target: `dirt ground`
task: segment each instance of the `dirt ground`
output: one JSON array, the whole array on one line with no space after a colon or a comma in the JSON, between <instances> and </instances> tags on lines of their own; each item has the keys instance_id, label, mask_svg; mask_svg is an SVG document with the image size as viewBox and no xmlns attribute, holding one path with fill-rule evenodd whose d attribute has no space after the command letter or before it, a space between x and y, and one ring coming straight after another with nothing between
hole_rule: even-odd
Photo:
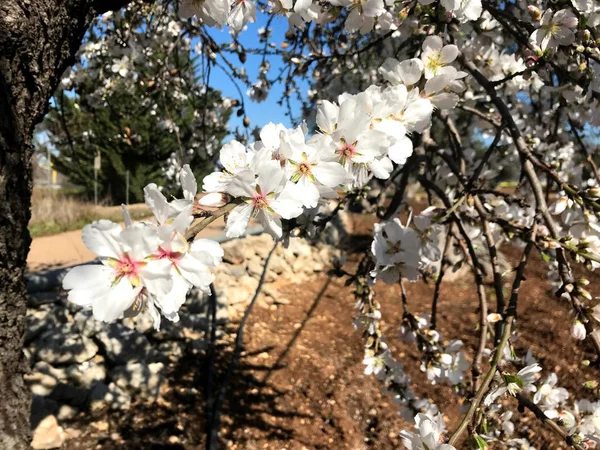
<instances>
[{"instance_id":1,"label":"dirt ground","mask_svg":"<svg viewBox=\"0 0 600 450\"><path fill-rule=\"evenodd\" d=\"M391 398L381 393L377 379L363 374L363 345L361 332L353 328L354 300L350 287L344 287L344 281L321 274L310 283L296 284L282 281L278 290L292 301L273 310L256 308L246 327L245 350L225 399L221 437L224 448L290 450L313 449L390 449L403 448L398 438L399 431L410 427L399 416ZM196 355L185 355L179 364L168 367L168 384L163 387L163 398L153 405L135 403L128 412L83 412L70 423L63 424L71 437L64 449L201 449L205 443L204 426L206 358ZM519 354L531 349L547 373L556 370L561 385L577 393L578 398L591 398L593 394L582 387L584 381L598 378L597 368L577 366L587 349L570 338L566 324L571 320L566 308L553 297L550 284L544 278L546 268L537 254L526 273L527 279L522 285L519 308L524 320L518 321L519 338L515 345ZM448 386L430 386L418 366L416 347L397 341L402 314L399 287L378 285L377 290L384 320L384 330L396 358L403 362L413 381L413 388L419 396L430 397L449 418L448 428L452 429L460 419L458 399ZM468 277L445 285L439 303L439 329L447 340L467 336L465 343L471 353L476 344L477 300L472 278ZM407 285L410 312L428 312L434 287L420 282ZM529 438L538 450L567 448L565 444L545 432L539 434L531 432ZM232 334L238 324L232 323L230 331L219 340L218 367L222 370L231 357ZM370 224L359 219L358 234L353 237L351 248L358 249L370 241ZM516 422L529 424L536 431L540 428L530 413L517 414ZM519 259L520 249L506 249L511 262ZM350 254L350 260L355 262L359 256Z\"/></svg>"}]
</instances>

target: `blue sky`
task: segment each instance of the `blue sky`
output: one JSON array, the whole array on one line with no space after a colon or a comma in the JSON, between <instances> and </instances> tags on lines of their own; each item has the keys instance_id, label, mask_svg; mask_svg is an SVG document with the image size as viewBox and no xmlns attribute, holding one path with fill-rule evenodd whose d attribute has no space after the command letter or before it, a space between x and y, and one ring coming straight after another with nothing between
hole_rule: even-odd
<instances>
[{"instance_id":1,"label":"blue sky","mask_svg":"<svg viewBox=\"0 0 600 450\"><path fill-rule=\"evenodd\" d=\"M284 92L284 86L278 82L272 88L266 101L259 103L250 101L247 93L247 89L242 83L238 84L243 94L246 108L246 115L251 121L250 130L256 126L261 127L270 122L281 123L287 126L292 126L290 118L286 116L287 107L276 104ZM257 23L250 23L245 30L240 33L238 40L245 48L262 48L264 44L258 42L258 30L266 26L268 19L268 15L257 12ZM239 98L239 94L232 82L223 72L221 68L213 66L210 79L210 86L221 91L226 96L233 98ZM283 17L278 17L271 21L270 27L272 31L269 41L274 43L279 47L285 39L285 34L288 29L287 19ZM257 80L258 69L262 60L262 55L247 54L247 59L244 65L251 81ZM209 34L219 44L231 42L231 36L225 26L221 31L215 28L209 29ZM268 55L267 59L271 65L268 78L274 78L283 65L281 60L278 56ZM243 117L236 117L234 113L230 121L230 128L234 130L237 125L241 130ZM292 97L291 101L292 107L299 118L301 104ZM226 54L229 61L237 66L243 67L235 54Z\"/></svg>"}]
</instances>

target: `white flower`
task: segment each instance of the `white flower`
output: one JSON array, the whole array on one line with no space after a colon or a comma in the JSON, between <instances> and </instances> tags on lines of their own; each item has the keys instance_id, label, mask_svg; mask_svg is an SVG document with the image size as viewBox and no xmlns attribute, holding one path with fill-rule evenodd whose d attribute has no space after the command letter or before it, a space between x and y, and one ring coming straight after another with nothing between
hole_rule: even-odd
<instances>
[{"instance_id":1,"label":"white flower","mask_svg":"<svg viewBox=\"0 0 600 450\"><path fill-rule=\"evenodd\" d=\"M203 179L203 190L206 192L225 192L228 186L235 177L242 171L249 168L251 162L254 154L248 151L244 145L237 141L233 140L226 144L221 148L219 161L223 167L223 171L214 172Z\"/></svg>"},{"instance_id":2,"label":"white flower","mask_svg":"<svg viewBox=\"0 0 600 450\"><path fill-rule=\"evenodd\" d=\"M382 0L332 0L329 2L333 5L345 7L350 11L345 23L345 27L347 31L352 32L359 30L363 34L365 34L372 30L375 23L374 19L385 12L384 1Z\"/></svg>"},{"instance_id":3,"label":"white flower","mask_svg":"<svg viewBox=\"0 0 600 450\"><path fill-rule=\"evenodd\" d=\"M115 59L111 67L111 71L114 73L118 73L121 77L126 77L129 72L131 65L130 61L128 56L124 55L121 59Z\"/></svg>"},{"instance_id":4,"label":"white flower","mask_svg":"<svg viewBox=\"0 0 600 450\"><path fill-rule=\"evenodd\" d=\"M292 155L288 160L286 171L290 180L297 185L299 189L294 190L302 196L298 200L307 208L315 208L320 198L337 198L336 187L352 182L352 178L337 160L332 149L325 147L318 148L304 144L300 146L294 146Z\"/></svg>"},{"instance_id":5,"label":"white flower","mask_svg":"<svg viewBox=\"0 0 600 450\"><path fill-rule=\"evenodd\" d=\"M481 0L442 0L441 3L446 10L451 11L456 18L461 22L473 21L478 19L482 14L483 9Z\"/></svg>"},{"instance_id":6,"label":"white flower","mask_svg":"<svg viewBox=\"0 0 600 450\"><path fill-rule=\"evenodd\" d=\"M462 383L465 378L465 371L469 369L470 365L465 357L464 352L460 351L463 345L463 342L459 340L453 340L446 348L441 356L441 378L448 381L452 385L456 385Z\"/></svg>"},{"instance_id":7,"label":"white flower","mask_svg":"<svg viewBox=\"0 0 600 450\"><path fill-rule=\"evenodd\" d=\"M401 431L400 436L407 450L455 450L455 447L443 443L444 439L442 433L444 428L441 414L435 417L420 413L415 418L415 432Z\"/></svg>"},{"instance_id":8,"label":"white flower","mask_svg":"<svg viewBox=\"0 0 600 450\"><path fill-rule=\"evenodd\" d=\"M560 406L568 399L569 395L568 390L556 386L558 379L556 373L551 373L533 396L533 402L539 406L544 411L557 409Z\"/></svg>"},{"instance_id":9,"label":"white flower","mask_svg":"<svg viewBox=\"0 0 600 450\"><path fill-rule=\"evenodd\" d=\"M210 293L210 286L214 278L211 271L220 263L223 256L223 250L217 242L207 239L197 239L190 245L181 233L173 231L167 239L163 240L155 252L149 256L148 266L152 268L155 264L162 268L167 261L169 273L173 282L173 288L166 294L156 298L156 304L161 310L162 314L170 320L175 322L179 320L178 311L185 301L189 290L193 285L206 293Z\"/></svg>"},{"instance_id":10,"label":"white flower","mask_svg":"<svg viewBox=\"0 0 600 450\"><path fill-rule=\"evenodd\" d=\"M373 374L377 376L384 374L384 370L388 365L392 361L390 352L384 344L382 344L383 351L377 355L366 355L363 360L363 364L366 366L364 370L364 375L369 375Z\"/></svg>"},{"instance_id":11,"label":"white flower","mask_svg":"<svg viewBox=\"0 0 600 450\"><path fill-rule=\"evenodd\" d=\"M425 79L428 79L444 72L444 68L455 60L459 53L457 45L443 45L442 39L438 36L428 36L423 43L422 48L422 53L420 58L424 66Z\"/></svg>"},{"instance_id":12,"label":"white flower","mask_svg":"<svg viewBox=\"0 0 600 450\"><path fill-rule=\"evenodd\" d=\"M396 282L400 275L412 281L416 281L420 275L418 268L420 260L419 251L419 240L417 235L413 229L402 225L399 219L396 218L391 221L380 224L376 224L374 230L374 239L371 248L376 260L376 268L370 273L373 277L382 279L390 284Z\"/></svg>"},{"instance_id":13,"label":"white flower","mask_svg":"<svg viewBox=\"0 0 600 450\"><path fill-rule=\"evenodd\" d=\"M383 77L394 85L403 84L409 86L417 83L420 79L422 75L424 67L423 60L416 58L410 59L399 62L398 60L388 57L379 70Z\"/></svg>"},{"instance_id":14,"label":"white flower","mask_svg":"<svg viewBox=\"0 0 600 450\"><path fill-rule=\"evenodd\" d=\"M139 224L123 229L118 224L102 219L84 227L82 235L83 242L89 250L97 254L101 259L102 264L96 264L77 266L69 271L63 281L63 288L69 291L68 300L80 306L92 308L94 317L100 321L111 322L119 318L137 302L141 305L145 303L144 299L149 295L163 296L170 291L173 283L169 276L167 264L149 267L146 258L156 250L160 240L156 229Z\"/></svg>"},{"instance_id":15,"label":"white flower","mask_svg":"<svg viewBox=\"0 0 600 450\"><path fill-rule=\"evenodd\" d=\"M366 112L362 111L354 98L347 98L338 108L319 108L317 115L317 123L324 124L326 128L330 128L330 124L336 124L335 130L330 137L339 161L353 177L355 186L362 186L368 182L371 173L378 178L387 179L393 167L391 162L385 154L390 141L384 133L371 129L371 118Z\"/></svg>"},{"instance_id":16,"label":"white flower","mask_svg":"<svg viewBox=\"0 0 600 450\"><path fill-rule=\"evenodd\" d=\"M519 371L516 375L508 374L499 375L497 372L495 378L500 384L490 392L485 399L484 404L489 407L498 398L507 392L513 396L520 392L535 392L536 390L534 383L538 378L538 374L542 369L537 363L529 365Z\"/></svg>"},{"instance_id":17,"label":"white flower","mask_svg":"<svg viewBox=\"0 0 600 450\"><path fill-rule=\"evenodd\" d=\"M256 19L256 7L255 3L249 0L236 0L235 5L229 15L228 24L234 33L240 32L246 23L254 23Z\"/></svg>"},{"instance_id":18,"label":"white flower","mask_svg":"<svg viewBox=\"0 0 600 450\"><path fill-rule=\"evenodd\" d=\"M578 320L575 320L571 328L571 335L574 339L579 340L584 340L586 337L587 332L586 331L585 325Z\"/></svg>"},{"instance_id":19,"label":"white flower","mask_svg":"<svg viewBox=\"0 0 600 450\"><path fill-rule=\"evenodd\" d=\"M183 211L187 209L190 216L191 208L194 202L197 191L197 184L193 173L188 165L184 165L179 175L184 197L183 199L176 199L170 202L166 198L155 183L148 184L144 189L144 196L146 205L151 209L159 225L163 225L176 217Z\"/></svg>"},{"instance_id":20,"label":"white flower","mask_svg":"<svg viewBox=\"0 0 600 450\"><path fill-rule=\"evenodd\" d=\"M256 218L270 235L277 239L282 236L282 226L277 214L286 219L298 217L303 211L302 202L297 200L301 196L295 191L299 188L293 183L286 181L286 176L278 161L266 160L258 165L258 177L255 178L254 170L246 170L233 180L227 189L227 193L235 197L241 198L243 203L235 207L229 215L225 232L228 237L238 237L243 234L251 217Z\"/></svg>"},{"instance_id":21,"label":"white flower","mask_svg":"<svg viewBox=\"0 0 600 450\"><path fill-rule=\"evenodd\" d=\"M530 38L533 44L537 45L542 51L549 49L555 49L562 45L564 46L572 44L575 40L575 36L573 29L578 25L578 20L574 13L566 9L559 10L555 14L551 9L547 9L544 13L541 20L540 27L533 32Z\"/></svg>"},{"instance_id":22,"label":"white flower","mask_svg":"<svg viewBox=\"0 0 600 450\"><path fill-rule=\"evenodd\" d=\"M230 9L230 2L227 0L182 0L179 4L179 16L185 19L195 16L202 20L206 25L219 27L227 23L227 21Z\"/></svg>"}]
</instances>

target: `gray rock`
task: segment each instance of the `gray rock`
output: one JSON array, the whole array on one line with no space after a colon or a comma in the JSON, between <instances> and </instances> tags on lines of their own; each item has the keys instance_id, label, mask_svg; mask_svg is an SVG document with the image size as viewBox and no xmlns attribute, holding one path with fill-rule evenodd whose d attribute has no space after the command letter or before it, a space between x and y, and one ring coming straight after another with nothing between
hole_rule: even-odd
<instances>
[{"instance_id":1,"label":"gray rock","mask_svg":"<svg viewBox=\"0 0 600 450\"><path fill-rule=\"evenodd\" d=\"M65 323L62 326L48 330L42 333L35 343L35 355L36 359L42 360L52 365L81 363L90 359L97 353L98 348L94 342L89 338L80 334L78 329L73 323Z\"/></svg>"},{"instance_id":2,"label":"gray rock","mask_svg":"<svg viewBox=\"0 0 600 450\"><path fill-rule=\"evenodd\" d=\"M58 425L58 421L54 415L48 415L40 421L33 433L33 439L31 443L31 447L36 450L43 450L60 448L64 442L65 438L63 429Z\"/></svg>"},{"instance_id":3,"label":"gray rock","mask_svg":"<svg viewBox=\"0 0 600 450\"><path fill-rule=\"evenodd\" d=\"M264 269L264 261L256 257L248 261L248 274L257 279L258 281L261 277ZM265 282L269 283L275 281L277 278L277 274L272 270L269 267L265 276Z\"/></svg>"},{"instance_id":4,"label":"gray rock","mask_svg":"<svg viewBox=\"0 0 600 450\"><path fill-rule=\"evenodd\" d=\"M208 296L208 294L197 288L193 288L189 293L186 302L184 306L190 313L196 314L205 311L205 307Z\"/></svg>"},{"instance_id":5,"label":"gray rock","mask_svg":"<svg viewBox=\"0 0 600 450\"><path fill-rule=\"evenodd\" d=\"M189 350L194 354L205 352L209 349L210 345L208 341L205 339L193 339L188 342Z\"/></svg>"},{"instance_id":6,"label":"gray rock","mask_svg":"<svg viewBox=\"0 0 600 450\"><path fill-rule=\"evenodd\" d=\"M225 273L234 278L235 279L237 279L247 274L246 265L238 264L225 264L222 266L224 269Z\"/></svg>"},{"instance_id":7,"label":"gray rock","mask_svg":"<svg viewBox=\"0 0 600 450\"><path fill-rule=\"evenodd\" d=\"M27 317L27 327L25 335L25 344L27 344L33 340L38 338L41 333L48 330L56 328L61 324L69 322L68 312L66 308L55 305L42 305L36 309L28 310Z\"/></svg>"},{"instance_id":8,"label":"gray rock","mask_svg":"<svg viewBox=\"0 0 600 450\"><path fill-rule=\"evenodd\" d=\"M115 365L121 365L126 364L131 361L143 361L152 360L156 357L155 352L152 347L146 336L135 330L127 327L119 323L111 323L106 330L101 331L96 337L100 343L106 357L109 362Z\"/></svg>"},{"instance_id":9,"label":"gray rock","mask_svg":"<svg viewBox=\"0 0 600 450\"><path fill-rule=\"evenodd\" d=\"M183 342L177 341L167 341L160 343L158 349L159 361L165 363L176 362L184 355L185 345Z\"/></svg>"},{"instance_id":10,"label":"gray rock","mask_svg":"<svg viewBox=\"0 0 600 450\"><path fill-rule=\"evenodd\" d=\"M267 258L272 248L274 243L272 237L265 233L260 235L248 237L246 240L250 246L254 249L255 253L263 260Z\"/></svg>"},{"instance_id":11,"label":"gray rock","mask_svg":"<svg viewBox=\"0 0 600 450\"><path fill-rule=\"evenodd\" d=\"M66 374L64 370L57 369L42 360L35 364L30 374L25 374L24 378L31 391L34 395L45 396L49 396L58 384L66 379Z\"/></svg>"},{"instance_id":12,"label":"gray rock","mask_svg":"<svg viewBox=\"0 0 600 450\"><path fill-rule=\"evenodd\" d=\"M69 380L76 386L87 388L91 388L96 382L103 381L106 379L107 372L105 367L103 358L98 354L94 359L75 366L70 366L66 368L66 374Z\"/></svg>"},{"instance_id":13,"label":"gray rock","mask_svg":"<svg viewBox=\"0 0 600 450\"><path fill-rule=\"evenodd\" d=\"M136 396L136 398L141 398L152 402L156 401L159 395L160 387L164 380L163 376L156 372L155 366L150 366L146 364L137 362L133 362L126 365L116 367L110 372L110 376L116 386L126 392Z\"/></svg>"},{"instance_id":14,"label":"gray rock","mask_svg":"<svg viewBox=\"0 0 600 450\"><path fill-rule=\"evenodd\" d=\"M131 396L113 383L107 385L104 383L100 382L95 384L90 393L89 400L89 408L93 411L97 411L107 407L112 409L125 410L129 409L131 402Z\"/></svg>"},{"instance_id":15,"label":"gray rock","mask_svg":"<svg viewBox=\"0 0 600 450\"><path fill-rule=\"evenodd\" d=\"M154 322L152 318L149 314L142 313L134 317L123 319L122 324L143 334L151 332L154 328Z\"/></svg>"},{"instance_id":16,"label":"gray rock","mask_svg":"<svg viewBox=\"0 0 600 450\"><path fill-rule=\"evenodd\" d=\"M91 310L81 309L74 316L73 320L77 327L84 336L90 337L95 336L108 328L108 324L99 321L94 318Z\"/></svg>"},{"instance_id":17,"label":"gray rock","mask_svg":"<svg viewBox=\"0 0 600 450\"><path fill-rule=\"evenodd\" d=\"M231 240L233 241L226 242L221 245L224 251L224 261L234 264L241 264L252 257L255 253L254 249L251 246L247 245L240 240ZM252 237L247 237L244 241L252 239Z\"/></svg>"},{"instance_id":18,"label":"gray rock","mask_svg":"<svg viewBox=\"0 0 600 450\"><path fill-rule=\"evenodd\" d=\"M80 409L67 405L61 405L56 414L57 419L60 421L68 420L72 419L78 414L79 410Z\"/></svg>"},{"instance_id":19,"label":"gray rock","mask_svg":"<svg viewBox=\"0 0 600 450\"><path fill-rule=\"evenodd\" d=\"M269 265L269 269L273 271L275 274L280 275L292 273L292 269L289 263L285 259L284 257L280 255L274 254L271 259Z\"/></svg>"}]
</instances>

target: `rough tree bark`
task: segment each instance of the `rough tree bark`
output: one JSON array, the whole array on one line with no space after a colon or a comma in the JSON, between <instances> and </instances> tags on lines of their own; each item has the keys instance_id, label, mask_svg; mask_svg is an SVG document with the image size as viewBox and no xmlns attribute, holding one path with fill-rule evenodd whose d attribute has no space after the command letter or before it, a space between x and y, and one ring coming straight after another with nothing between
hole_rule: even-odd
<instances>
[{"instance_id":1,"label":"rough tree bark","mask_svg":"<svg viewBox=\"0 0 600 450\"><path fill-rule=\"evenodd\" d=\"M49 100L66 68L73 64L75 54L89 25L96 14L121 7L128 2L121 0L0 0L0 449L29 449L30 433L29 419L30 409L30 394L22 379L28 368L22 349L25 326L26 303L24 277L27 256L31 239L27 227L30 216L30 200L32 188L31 158L33 153L32 138L34 128L47 111Z\"/></svg>"}]
</instances>

